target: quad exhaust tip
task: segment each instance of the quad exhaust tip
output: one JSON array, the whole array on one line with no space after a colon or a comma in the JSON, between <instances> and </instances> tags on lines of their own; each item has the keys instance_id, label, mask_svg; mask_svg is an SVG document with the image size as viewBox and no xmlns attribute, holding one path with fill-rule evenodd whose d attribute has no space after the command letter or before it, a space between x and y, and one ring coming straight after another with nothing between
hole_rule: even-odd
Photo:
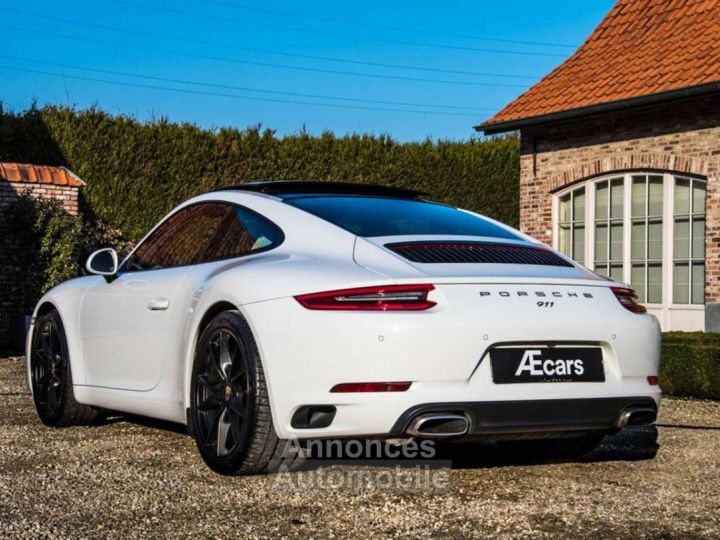
<instances>
[{"instance_id":1,"label":"quad exhaust tip","mask_svg":"<svg viewBox=\"0 0 720 540\"><path fill-rule=\"evenodd\" d=\"M624 410L615 426L620 429L630 426L639 426L652 424L656 419L657 415L656 410L648 407L629 407Z\"/></svg>"},{"instance_id":2,"label":"quad exhaust tip","mask_svg":"<svg viewBox=\"0 0 720 540\"><path fill-rule=\"evenodd\" d=\"M436 438L460 436L468 432L469 426L468 418L464 414L448 413L438 413L434 414L426 414L419 416L412 421L407 430L407 434L416 437Z\"/></svg>"}]
</instances>

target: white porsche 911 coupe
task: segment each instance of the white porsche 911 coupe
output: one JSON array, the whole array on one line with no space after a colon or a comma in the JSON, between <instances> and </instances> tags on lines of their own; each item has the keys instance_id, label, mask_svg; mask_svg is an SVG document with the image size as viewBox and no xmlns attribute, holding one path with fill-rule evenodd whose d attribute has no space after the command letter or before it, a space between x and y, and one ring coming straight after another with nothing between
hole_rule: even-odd
<instances>
[{"instance_id":1,"label":"white porsche 911 coupe","mask_svg":"<svg viewBox=\"0 0 720 540\"><path fill-rule=\"evenodd\" d=\"M654 422L660 399L658 383L660 336L658 324L625 285L601 277L520 232L478 214L421 199L417 192L398 188L323 182L264 182L225 188L190 199L167 215L120 264L114 249L97 250L87 261L87 274L51 289L36 307L27 344L29 382L40 419L51 427L88 423L102 411L118 411L187 424L205 461L214 470L228 475L265 472L289 439L348 438L491 440L506 444L526 443L529 452L581 455L595 447L606 433Z\"/></svg>"}]
</instances>

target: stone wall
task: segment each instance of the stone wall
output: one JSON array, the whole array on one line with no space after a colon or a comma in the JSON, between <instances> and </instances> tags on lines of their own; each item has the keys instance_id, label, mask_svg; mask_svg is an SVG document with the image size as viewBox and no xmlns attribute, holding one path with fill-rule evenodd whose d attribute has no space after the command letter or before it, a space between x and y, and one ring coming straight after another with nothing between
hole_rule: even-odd
<instances>
[{"instance_id":1,"label":"stone wall","mask_svg":"<svg viewBox=\"0 0 720 540\"><path fill-rule=\"evenodd\" d=\"M0 179L0 209L17 199L19 194L26 193L38 198L53 199L61 201L64 209L71 215L77 216L79 212L78 202L79 192L78 188L67 186L60 186L52 184L9 182Z\"/></svg>"}]
</instances>

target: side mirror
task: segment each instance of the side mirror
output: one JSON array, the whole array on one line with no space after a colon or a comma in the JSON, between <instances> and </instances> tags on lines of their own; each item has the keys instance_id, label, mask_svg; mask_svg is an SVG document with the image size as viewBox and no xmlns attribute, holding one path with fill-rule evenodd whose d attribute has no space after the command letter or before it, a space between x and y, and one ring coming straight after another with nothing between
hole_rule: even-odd
<instances>
[{"instance_id":1,"label":"side mirror","mask_svg":"<svg viewBox=\"0 0 720 540\"><path fill-rule=\"evenodd\" d=\"M106 280L111 281L116 275L118 267L118 257L116 251L111 248L103 248L92 253L89 257L86 263L86 268L88 272L92 274L105 276Z\"/></svg>"}]
</instances>

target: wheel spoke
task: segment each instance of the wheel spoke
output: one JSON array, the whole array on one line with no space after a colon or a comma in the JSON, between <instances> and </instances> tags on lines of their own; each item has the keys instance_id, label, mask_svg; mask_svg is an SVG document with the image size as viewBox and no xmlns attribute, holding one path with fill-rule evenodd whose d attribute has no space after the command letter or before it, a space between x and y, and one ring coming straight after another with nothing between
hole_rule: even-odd
<instances>
[{"instance_id":1,"label":"wheel spoke","mask_svg":"<svg viewBox=\"0 0 720 540\"><path fill-rule=\"evenodd\" d=\"M242 352L239 346L236 349L236 356L233 361L230 379L230 384L236 385L239 379L246 374L246 367L243 354L237 354L237 352Z\"/></svg>"},{"instance_id":2,"label":"wheel spoke","mask_svg":"<svg viewBox=\"0 0 720 540\"><path fill-rule=\"evenodd\" d=\"M223 404L224 399L223 392L223 383L213 383L209 381L206 375L202 375L198 377L198 381L200 389L200 394L201 398L197 406L198 410L206 411L220 408Z\"/></svg>"},{"instance_id":3,"label":"wheel spoke","mask_svg":"<svg viewBox=\"0 0 720 540\"><path fill-rule=\"evenodd\" d=\"M206 375L200 375L198 378L198 382L200 383L200 387L206 392L211 395L220 399L223 395L223 388L224 386L222 382L215 383L209 380L209 377Z\"/></svg>"},{"instance_id":4,"label":"wheel spoke","mask_svg":"<svg viewBox=\"0 0 720 540\"><path fill-rule=\"evenodd\" d=\"M40 388L46 389L47 386L50 382L53 377L52 373L49 371L45 371L42 375L37 381L38 386L42 387Z\"/></svg>"},{"instance_id":5,"label":"wheel spoke","mask_svg":"<svg viewBox=\"0 0 720 540\"><path fill-rule=\"evenodd\" d=\"M223 375L226 380L229 379L233 359L230 350L230 333L221 331L220 336L220 368Z\"/></svg>"},{"instance_id":6,"label":"wheel spoke","mask_svg":"<svg viewBox=\"0 0 720 540\"><path fill-rule=\"evenodd\" d=\"M199 403L197 407L199 411L207 412L208 411L216 410L220 409L223 405L223 400L212 397L207 397L203 402Z\"/></svg>"},{"instance_id":7,"label":"wheel spoke","mask_svg":"<svg viewBox=\"0 0 720 540\"><path fill-rule=\"evenodd\" d=\"M45 353L47 358L50 358L52 353L52 348L50 336L51 332L51 326L48 325L40 334L40 347Z\"/></svg>"},{"instance_id":8,"label":"wheel spoke","mask_svg":"<svg viewBox=\"0 0 720 540\"><path fill-rule=\"evenodd\" d=\"M237 415L233 414L230 419L231 421L231 431L233 439L233 444L237 444L241 440L242 430L242 426L245 420L244 417Z\"/></svg>"},{"instance_id":9,"label":"wheel spoke","mask_svg":"<svg viewBox=\"0 0 720 540\"><path fill-rule=\"evenodd\" d=\"M206 444L210 446L215 446L216 442L216 437L218 426L218 421L220 416L223 412L223 408L217 408L202 412L204 430L205 434L203 438Z\"/></svg>"},{"instance_id":10,"label":"wheel spoke","mask_svg":"<svg viewBox=\"0 0 720 540\"><path fill-rule=\"evenodd\" d=\"M227 405L228 409L232 414L233 416L240 417L244 417L245 413L245 408L242 401L241 396L235 396L229 400Z\"/></svg>"},{"instance_id":11,"label":"wheel spoke","mask_svg":"<svg viewBox=\"0 0 720 540\"><path fill-rule=\"evenodd\" d=\"M63 362L62 356L59 354L55 354L53 358L51 358L51 366L57 373L62 368Z\"/></svg>"},{"instance_id":12,"label":"wheel spoke","mask_svg":"<svg viewBox=\"0 0 720 540\"><path fill-rule=\"evenodd\" d=\"M219 417L217 432L217 438L216 449L218 457L226 455L229 451L227 444L228 435L230 431L230 420L226 409Z\"/></svg>"},{"instance_id":13,"label":"wheel spoke","mask_svg":"<svg viewBox=\"0 0 720 540\"><path fill-rule=\"evenodd\" d=\"M46 348L38 348L37 353L39 358L45 365L49 367L51 365L52 359L48 352L47 352Z\"/></svg>"},{"instance_id":14,"label":"wheel spoke","mask_svg":"<svg viewBox=\"0 0 720 540\"><path fill-rule=\"evenodd\" d=\"M48 409L52 411L56 410L59 405L61 397L61 383L59 379L52 377L47 386L46 395L46 401Z\"/></svg>"},{"instance_id":15,"label":"wheel spoke","mask_svg":"<svg viewBox=\"0 0 720 540\"><path fill-rule=\"evenodd\" d=\"M219 339L211 341L209 345L208 366L211 373L215 375L219 379L224 379L225 375L221 367L221 344Z\"/></svg>"},{"instance_id":16,"label":"wheel spoke","mask_svg":"<svg viewBox=\"0 0 720 540\"><path fill-rule=\"evenodd\" d=\"M59 354L60 349L59 336L58 332L54 325L51 325L49 330L48 337L49 350L48 351L50 358L52 358Z\"/></svg>"}]
</instances>

